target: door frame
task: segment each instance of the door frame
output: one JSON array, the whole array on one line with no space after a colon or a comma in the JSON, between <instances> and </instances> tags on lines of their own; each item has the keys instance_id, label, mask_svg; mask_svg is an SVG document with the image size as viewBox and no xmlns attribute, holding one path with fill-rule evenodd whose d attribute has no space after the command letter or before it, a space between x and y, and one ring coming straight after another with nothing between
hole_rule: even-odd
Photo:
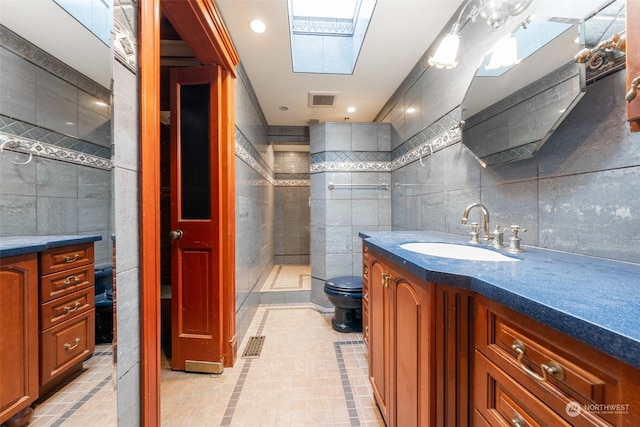
<instances>
[{"instance_id":1,"label":"door frame","mask_svg":"<svg viewBox=\"0 0 640 427\"><path fill-rule=\"evenodd\" d=\"M222 119L218 187L212 190L219 196L218 216L220 223L220 237L218 247L220 259L220 282L224 283L223 306L223 332L225 359L231 367L237 356L237 345L235 333L235 156L234 123L235 102L234 91L235 67L239 62L239 58L213 0L146 0L138 3L139 152L140 156L139 189L139 204L140 226L139 241L141 302L140 307L140 371L140 426L160 426L160 240L160 8L202 65L217 64L223 68L222 84L224 92L221 111Z\"/></svg>"}]
</instances>

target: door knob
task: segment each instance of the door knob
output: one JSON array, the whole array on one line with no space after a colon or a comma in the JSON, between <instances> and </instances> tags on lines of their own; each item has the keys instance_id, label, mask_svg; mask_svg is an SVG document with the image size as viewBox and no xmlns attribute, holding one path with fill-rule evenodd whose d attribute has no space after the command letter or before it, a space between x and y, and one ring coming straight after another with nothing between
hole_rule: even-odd
<instances>
[{"instance_id":1,"label":"door knob","mask_svg":"<svg viewBox=\"0 0 640 427\"><path fill-rule=\"evenodd\" d=\"M180 230L171 230L169 234L169 236L171 240L175 240L179 239L183 237L183 232Z\"/></svg>"}]
</instances>

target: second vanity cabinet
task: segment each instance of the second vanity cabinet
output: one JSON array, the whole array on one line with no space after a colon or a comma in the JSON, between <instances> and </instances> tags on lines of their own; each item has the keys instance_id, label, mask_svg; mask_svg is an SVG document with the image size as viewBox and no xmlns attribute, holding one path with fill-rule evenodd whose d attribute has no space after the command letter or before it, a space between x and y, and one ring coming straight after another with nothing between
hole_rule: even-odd
<instances>
[{"instance_id":1,"label":"second vanity cabinet","mask_svg":"<svg viewBox=\"0 0 640 427\"><path fill-rule=\"evenodd\" d=\"M374 396L388 427L451 425L468 426L471 406L469 391L472 341L468 329L471 313L471 303L470 294L463 290L426 282L374 252L365 246L363 250L363 293L367 294L363 317L368 311L368 319L363 320L365 325L365 339L369 345L369 370Z\"/></svg>"},{"instance_id":2,"label":"second vanity cabinet","mask_svg":"<svg viewBox=\"0 0 640 427\"><path fill-rule=\"evenodd\" d=\"M48 249L40 254L40 297L39 301L40 317L40 396L44 395L74 372L80 369L84 360L94 352L95 342L94 273L94 250L93 243L89 243Z\"/></svg>"}]
</instances>

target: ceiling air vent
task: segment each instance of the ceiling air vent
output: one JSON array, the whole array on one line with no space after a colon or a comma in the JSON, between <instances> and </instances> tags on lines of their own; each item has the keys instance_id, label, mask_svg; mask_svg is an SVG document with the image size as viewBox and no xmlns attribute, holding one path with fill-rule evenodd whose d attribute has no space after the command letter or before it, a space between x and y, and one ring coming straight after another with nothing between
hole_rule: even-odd
<instances>
[{"instance_id":1,"label":"ceiling air vent","mask_svg":"<svg viewBox=\"0 0 640 427\"><path fill-rule=\"evenodd\" d=\"M308 92L308 106L312 108L330 108L335 107L336 100L339 93L337 92Z\"/></svg>"}]
</instances>

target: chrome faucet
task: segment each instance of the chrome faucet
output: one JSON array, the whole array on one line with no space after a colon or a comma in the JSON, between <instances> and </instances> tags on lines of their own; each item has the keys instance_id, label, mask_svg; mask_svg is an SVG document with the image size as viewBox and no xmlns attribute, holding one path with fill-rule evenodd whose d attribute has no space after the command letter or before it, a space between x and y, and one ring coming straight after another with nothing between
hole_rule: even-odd
<instances>
[{"instance_id":1,"label":"chrome faucet","mask_svg":"<svg viewBox=\"0 0 640 427\"><path fill-rule=\"evenodd\" d=\"M461 218L461 223L466 225L467 223L469 212L475 207L481 207L483 214L483 225L484 237L483 235L484 240L489 240L489 235L490 221L488 209L483 205L479 203L473 203L465 208L462 219Z\"/></svg>"}]
</instances>

